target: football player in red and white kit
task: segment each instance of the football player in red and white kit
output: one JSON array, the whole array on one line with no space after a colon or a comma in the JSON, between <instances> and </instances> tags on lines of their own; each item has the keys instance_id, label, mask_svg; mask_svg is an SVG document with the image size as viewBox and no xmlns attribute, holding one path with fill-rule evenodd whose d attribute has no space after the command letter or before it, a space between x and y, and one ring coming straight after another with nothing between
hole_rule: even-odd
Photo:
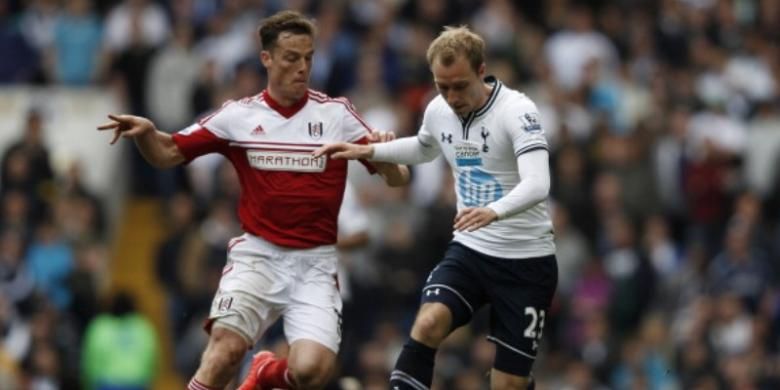
<instances>
[{"instance_id":1,"label":"football player in red and white kit","mask_svg":"<svg viewBox=\"0 0 780 390\"><path fill-rule=\"evenodd\" d=\"M101 130L114 130L113 144L119 137L132 138L147 161L156 167L163 168L185 163L206 153L220 153L230 160L238 173L241 185L241 195L238 212L245 234L230 241L227 263L212 305L207 327L210 337L199 368L188 385L189 390L222 389L234 378L245 353L278 318L282 318L290 351L287 359L278 359L267 351L257 354L242 389L317 389L325 386L334 370L340 339L341 299L338 292L336 258L337 220L345 186L347 161L312 156L312 151L325 143L342 142L364 143L384 140L385 135L373 133L345 98L334 99L308 88L313 52L314 24L299 13L283 11L264 20L259 30L262 47L260 58L268 73L268 87L258 95L225 103L220 110L173 135L158 131L149 119L128 115L108 115L112 122L97 128ZM409 181L409 170L404 166L364 162L369 171L377 170L389 185L402 185Z\"/></svg>"}]
</instances>

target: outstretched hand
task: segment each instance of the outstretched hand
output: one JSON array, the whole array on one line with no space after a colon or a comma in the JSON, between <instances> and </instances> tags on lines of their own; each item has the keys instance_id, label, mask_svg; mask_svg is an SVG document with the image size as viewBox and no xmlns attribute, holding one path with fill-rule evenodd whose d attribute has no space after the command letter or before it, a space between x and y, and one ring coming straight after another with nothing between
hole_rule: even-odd
<instances>
[{"instance_id":1,"label":"outstretched hand","mask_svg":"<svg viewBox=\"0 0 780 390\"><path fill-rule=\"evenodd\" d=\"M498 216L495 211L487 207L481 207L477 208L465 208L460 210L457 214L454 221L454 229L457 231L466 231L471 232L487 225L498 219Z\"/></svg>"},{"instance_id":2,"label":"outstretched hand","mask_svg":"<svg viewBox=\"0 0 780 390\"><path fill-rule=\"evenodd\" d=\"M98 131L110 130L114 130L114 136L110 143L112 146L121 137L132 138L154 130L154 124L149 120L140 116L126 115L119 115L109 114L107 117L113 121L97 127Z\"/></svg>"},{"instance_id":3,"label":"outstretched hand","mask_svg":"<svg viewBox=\"0 0 780 390\"><path fill-rule=\"evenodd\" d=\"M373 154L373 148L368 145L363 145L340 142L338 143L328 144L320 147L313 152L313 156L316 158L326 155L333 159L345 159L350 160L370 158Z\"/></svg>"},{"instance_id":4,"label":"outstretched hand","mask_svg":"<svg viewBox=\"0 0 780 390\"><path fill-rule=\"evenodd\" d=\"M345 159L349 160L364 159L370 159L373 155L373 147L369 145L364 145L340 142L331 144L324 145L314 151L312 155L316 158L325 155L329 156L334 159ZM374 131L367 136L370 143L379 143L388 142L397 138L394 132Z\"/></svg>"}]
</instances>

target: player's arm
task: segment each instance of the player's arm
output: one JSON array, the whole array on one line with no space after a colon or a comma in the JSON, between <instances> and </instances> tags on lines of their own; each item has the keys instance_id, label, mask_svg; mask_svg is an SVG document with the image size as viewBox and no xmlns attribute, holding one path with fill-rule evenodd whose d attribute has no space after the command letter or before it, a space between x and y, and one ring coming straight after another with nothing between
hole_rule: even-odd
<instances>
[{"instance_id":1,"label":"player's arm","mask_svg":"<svg viewBox=\"0 0 780 390\"><path fill-rule=\"evenodd\" d=\"M381 162L374 162L373 164L377 171L384 180L388 186L394 187L401 186L408 184L410 180L410 171L406 165L400 164Z\"/></svg>"},{"instance_id":2,"label":"player's arm","mask_svg":"<svg viewBox=\"0 0 780 390\"><path fill-rule=\"evenodd\" d=\"M389 186L394 187L408 184L411 178L409 169L406 165L388 162L372 161L372 164L376 170ZM395 133L391 132L375 131L369 135L369 142L373 144L389 142L395 140Z\"/></svg>"},{"instance_id":3,"label":"player's arm","mask_svg":"<svg viewBox=\"0 0 780 390\"><path fill-rule=\"evenodd\" d=\"M496 220L502 219L524 211L546 199L549 193L550 185L550 178L547 149L540 148L520 154L517 158L518 172L521 180L511 191L501 198L485 207L475 208L465 208L459 211L456 217L454 228L460 231L472 231L489 224Z\"/></svg>"},{"instance_id":4,"label":"player's arm","mask_svg":"<svg viewBox=\"0 0 780 390\"><path fill-rule=\"evenodd\" d=\"M315 150L314 155L317 156L328 155L332 158L337 159L360 159L398 164L418 164L431 161L439 155L439 149L432 145L425 145L416 137L406 137L387 142L363 145L359 144L341 143L336 143L325 145Z\"/></svg>"},{"instance_id":5,"label":"player's arm","mask_svg":"<svg viewBox=\"0 0 780 390\"><path fill-rule=\"evenodd\" d=\"M114 137L110 143L113 144L121 137L133 139L144 158L153 166L159 168L168 168L183 163L186 159L178 147L174 142L171 135L160 131L156 128L153 122L146 118L138 116L126 115L115 115L111 114L107 116L112 121L98 127L98 130L114 130Z\"/></svg>"}]
</instances>

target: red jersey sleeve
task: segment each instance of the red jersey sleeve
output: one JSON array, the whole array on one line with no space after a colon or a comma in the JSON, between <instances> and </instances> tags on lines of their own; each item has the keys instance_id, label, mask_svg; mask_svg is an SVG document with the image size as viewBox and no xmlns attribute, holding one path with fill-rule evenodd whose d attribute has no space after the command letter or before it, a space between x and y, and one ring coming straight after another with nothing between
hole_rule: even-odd
<instances>
[{"instance_id":1,"label":"red jersey sleeve","mask_svg":"<svg viewBox=\"0 0 780 390\"><path fill-rule=\"evenodd\" d=\"M225 154L228 148L229 141L221 138L216 135L208 129L199 124L195 124L172 135L172 139L188 162L202 155L213 153L218 153Z\"/></svg>"},{"instance_id":2,"label":"red jersey sleeve","mask_svg":"<svg viewBox=\"0 0 780 390\"><path fill-rule=\"evenodd\" d=\"M360 159L359 162L363 164L369 172L369 173L373 175L377 172L376 168L371 161ZM368 137L364 137L354 142L355 143L364 145L369 143Z\"/></svg>"},{"instance_id":3,"label":"red jersey sleeve","mask_svg":"<svg viewBox=\"0 0 780 390\"><path fill-rule=\"evenodd\" d=\"M222 107L209 115L203 118L196 123L172 135L173 140L188 162L195 158L205 154L216 153L226 154L230 143L230 125L235 119L237 115L236 109L234 101L226 101Z\"/></svg>"}]
</instances>

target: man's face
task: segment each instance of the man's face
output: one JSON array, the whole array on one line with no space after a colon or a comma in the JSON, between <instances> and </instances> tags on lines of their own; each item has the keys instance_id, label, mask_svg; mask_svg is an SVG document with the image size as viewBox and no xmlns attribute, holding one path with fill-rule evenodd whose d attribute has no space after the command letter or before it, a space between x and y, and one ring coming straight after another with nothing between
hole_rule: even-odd
<instances>
[{"instance_id":1,"label":"man's face","mask_svg":"<svg viewBox=\"0 0 780 390\"><path fill-rule=\"evenodd\" d=\"M476 110L482 103L484 99L484 85L482 80L485 72L485 66L481 65L478 72L474 71L471 67L467 59L460 54L451 65L447 66L443 65L439 59L434 60L432 67L431 67L435 84L439 92L455 113L461 116L465 116L472 111Z\"/></svg>"},{"instance_id":2,"label":"man's face","mask_svg":"<svg viewBox=\"0 0 780 390\"><path fill-rule=\"evenodd\" d=\"M273 85L284 98L295 100L300 99L308 89L314 46L312 37L305 34L295 34L288 32L282 32L277 39L276 46L269 50L261 51L261 60L268 72L269 84Z\"/></svg>"}]
</instances>

